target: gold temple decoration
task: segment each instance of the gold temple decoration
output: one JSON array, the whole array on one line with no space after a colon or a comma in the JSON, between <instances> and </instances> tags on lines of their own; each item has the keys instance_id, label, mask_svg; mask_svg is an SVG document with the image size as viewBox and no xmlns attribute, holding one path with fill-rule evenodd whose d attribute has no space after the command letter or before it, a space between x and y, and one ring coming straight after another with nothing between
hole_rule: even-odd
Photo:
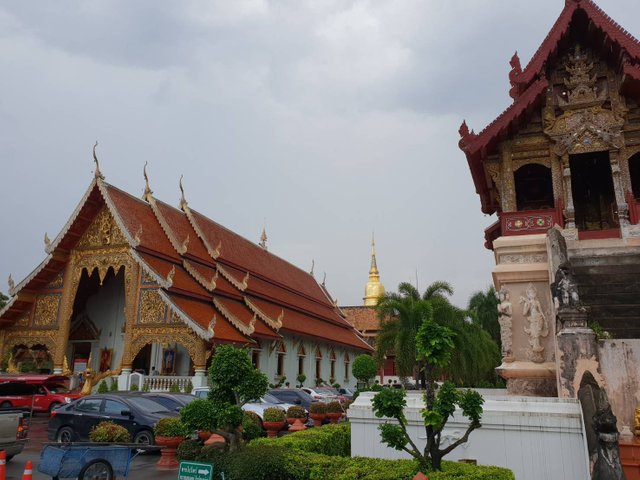
<instances>
[{"instance_id":1,"label":"gold temple decoration","mask_svg":"<svg viewBox=\"0 0 640 480\"><path fill-rule=\"evenodd\" d=\"M47 232L45 232L44 237L45 251L49 251L47 249L50 247L51 241L49 237Z\"/></svg>"},{"instance_id":2,"label":"gold temple decoration","mask_svg":"<svg viewBox=\"0 0 640 480\"><path fill-rule=\"evenodd\" d=\"M376 306L380 297L384 295L385 291L384 287L380 281L380 275L377 266L375 250L375 240L372 234L371 251L371 266L369 272L369 280L365 288L364 305L367 306Z\"/></svg>"},{"instance_id":3,"label":"gold temple decoration","mask_svg":"<svg viewBox=\"0 0 640 480\"><path fill-rule=\"evenodd\" d=\"M309 272L311 276L314 276L314 273L315 261L313 258L312 261L310 272Z\"/></svg>"},{"instance_id":4,"label":"gold temple decoration","mask_svg":"<svg viewBox=\"0 0 640 480\"><path fill-rule=\"evenodd\" d=\"M140 291L139 320L139 324L159 324L164 322L166 315L166 305L162 300L155 289L146 289Z\"/></svg>"},{"instance_id":5,"label":"gold temple decoration","mask_svg":"<svg viewBox=\"0 0 640 480\"><path fill-rule=\"evenodd\" d=\"M639 436L640 436L640 406L635 409L635 419L634 417L635 422L634 435Z\"/></svg>"},{"instance_id":6,"label":"gold temple decoration","mask_svg":"<svg viewBox=\"0 0 640 480\"><path fill-rule=\"evenodd\" d=\"M15 283L13 279L11 274L9 274L8 281L7 279L9 290L9 294L12 295L14 294L11 292L15 291Z\"/></svg>"},{"instance_id":7,"label":"gold temple decoration","mask_svg":"<svg viewBox=\"0 0 640 480\"><path fill-rule=\"evenodd\" d=\"M9 353L7 369L7 373L10 374L16 374L20 373L20 372L15 363L12 353Z\"/></svg>"},{"instance_id":8,"label":"gold temple decoration","mask_svg":"<svg viewBox=\"0 0 640 480\"><path fill-rule=\"evenodd\" d=\"M263 229L260 238L259 246L265 250L268 250L267 245L267 240L268 238L266 232L266 226L263 226Z\"/></svg>"},{"instance_id":9,"label":"gold temple decoration","mask_svg":"<svg viewBox=\"0 0 640 480\"><path fill-rule=\"evenodd\" d=\"M104 180L105 176L101 173L99 163L96 152L96 148L98 145L98 141L96 141L93 147L93 157L96 167L94 174L96 179Z\"/></svg>"},{"instance_id":10,"label":"gold temple decoration","mask_svg":"<svg viewBox=\"0 0 640 480\"><path fill-rule=\"evenodd\" d=\"M83 373L84 383L80 393L81 396L86 396L91 394L93 389L99 382L108 377L113 376L120 375L122 368L120 368L117 370L113 371L109 369L104 372L94 372L91 367L92 361L92 354L90 354L88 362L87 367Z\"/></svg>"},{"instance_id":11,"label":"gold temple decoration","mask_svg":"<svg viewBox=\"0 0 640 480\"><path fill-rule=\"evenodd\" d=\"M68 357L64 356L62 372L62 375L68 376L72 375L73 372L70 370L67 358Z\"/></svg>"},{"instance_id":12,"label":"gold temple decoration","mask_svg":"<svg viewBox=\"0 0 640 480\"><path fill-rule=\"evenodd\" d=\"M149 180L147 172L147 166L148 162L146 160L143 169L143 174L145 181L145 189L143 195L143 199L145 199L153 194L153 192L150 187L149 182Z\"/></svg>"},{"instance_id":13,"label":"gold temple decoration","mask_svg":"<svg viewBox=\"0 0 640 480\"><path fill-rule=\"evenodd\" d=\"M35 310L33 320L33 325L40 327L53 327L57 325L58 321L58 315L61 298L61 294L49 294L47 295L39 295L36 299Z\"/></svg>"},{"instance_id":14,"label":"gold temple decoration","mask_svg":"<svg viewBox=\"0 0 640 480\"><path fill-rule=\"evenodd\" d=\"M128 243L125 237L117 226L116 222L107 207L103 207L96 217L92 222L78 243L78 248L84 249L106 247L113 245L124 245Z\"/></svg>"}]
</instances>

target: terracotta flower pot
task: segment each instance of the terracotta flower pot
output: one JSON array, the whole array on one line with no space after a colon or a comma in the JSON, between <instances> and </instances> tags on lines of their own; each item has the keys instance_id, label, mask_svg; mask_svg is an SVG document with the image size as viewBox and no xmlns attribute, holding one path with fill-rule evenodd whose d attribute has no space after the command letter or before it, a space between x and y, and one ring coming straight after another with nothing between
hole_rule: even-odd
<instances>
[{"instance_id":1,"label":"terracotta flower pot","mask_svg":"<svg viewBox=\"0 0 640 480\"><path fill-rule=\"evenodd\" d=\"M306 422L306 418L291 417L286 419L289 425L291 425L295 424L297 420L300 420L303 424Z\"/></svg>"},{"instance_id":2,"label":"terracotta flower pot","mask_svg":"<svg viewBox=\"0 0 640 480\"><path fill-rule=\"evenodd\" d=\"M289 431L292 432L304 430L308 429L307 428L306 426L300 418L299 418L292 419L296 422L295 423L289 427Z\"/></svg>"},{"instance_id":3,"label":"terracotta flower pot","mask_svg":"<svg viewBox=\"0 0 640 480\"><path fill-rule=\"evenodd\" d=\"M201 441L205 442L206 441L211 437L212 433L213 432L205 431L198 431L198 437Z\"/></svg>"},{"instance_id":4,"label":"terracotta flower pot","mask_svg":"<svg viewBox=\"0 0 640 480\"><path fill-rule=\"evenodd\" d=\"M179 463L176 457L176 450L179 444L186 439L183 437L167 437L157 436L155 439L156 444L164 448L161 449L161 457L156 465L157 469L163 470L178 469Z\"/></svg>"},{"instance_id":5,"label":"terracotta flower pot","mask_svg":"<svg viewBox=\"0 0 640 480\"><path fill-rule=\"evenodd\" d=\"M343 416L342 412L328 412L326 415L329 419L332 424L337 424L338 420Z\"/></svg>"},{"instance_id":6,"label":"terracotta flower pot","mask_svg":"<svg viewBox=\"0 0 640 480\"><path fill-rule=\"evenodd\" d=\"M218 434L210 434L209 438L203 443L206 445L211 445L219 443L225 444L225 438Z\"/></svg>"},{"instance_id":7,"label":"terracotta flower pot","mask_svg":"<svg viewBox=\"0 0 640 480\"><path fill-rule=\"evenodd\" d=\"M268 438L275 438L280 430L284 427L285 423L284 421L278 422L271 422L263 421L263 426L267 433Z\"/></svg>"},{"instance_id":8,"label":"terracotta flower pot","mask_svg":"<svg viewBox=\"0 0 640 480\"><path fill-rule=\"evenodd\" d=\"M315 428L316 427L320 427L322 424L322 420L326 417L326 413L310 413L309 416L313 419Z\"/></svg>"}]
</instances>

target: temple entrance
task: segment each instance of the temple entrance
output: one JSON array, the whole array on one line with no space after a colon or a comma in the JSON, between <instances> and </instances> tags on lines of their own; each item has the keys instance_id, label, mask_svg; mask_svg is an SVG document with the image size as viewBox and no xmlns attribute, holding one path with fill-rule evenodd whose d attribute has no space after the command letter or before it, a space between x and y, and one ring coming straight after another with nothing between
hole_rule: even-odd
<instances>
[{"instance_id":1,"label":"temple entrance","mask_svg":"<svg viewBox=\"0 0 640 480\"><path fill-rule=\"evenodd\" d=\"M124 295L124 280L125 270L122 266L116 273L112 267L102 279L96 269L90 275L85 268L82 273L74 302L67 353L70 363L69 367L76 373L84 371L91 354L93 364L89 366L97 371L113 370L119 366L123 347L123 336L125 320L124 313L125 300Z\"/></svg>"},{"instance_id":2,"label":"temple entrance","mask_svg":"<svg viewBox=\"0 0 640 480\"><path fill-rule=\"evenodd\" d=\"M570 156L571 181L575 214L576 227L582 232L611 230L619 227L615 195L611 169L608 152L596 152L592 153L580 154Z\"/></svg>"}]
</instances>

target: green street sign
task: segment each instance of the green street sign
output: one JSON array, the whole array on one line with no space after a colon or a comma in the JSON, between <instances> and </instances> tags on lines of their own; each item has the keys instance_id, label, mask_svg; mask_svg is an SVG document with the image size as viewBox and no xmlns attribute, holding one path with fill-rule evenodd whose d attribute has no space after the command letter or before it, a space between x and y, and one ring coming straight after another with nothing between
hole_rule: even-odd
<instances>
[{"instance_id":1,"label":"green street sign","mask_svg":"<svg viewBox=\"0 0 640 480\"><path fill-rule=\"evenodd\" d=\"M178 480L212 480L213 470L213 464L187 461L182 461L179 466Z\"/></svg>"}]
</instances>

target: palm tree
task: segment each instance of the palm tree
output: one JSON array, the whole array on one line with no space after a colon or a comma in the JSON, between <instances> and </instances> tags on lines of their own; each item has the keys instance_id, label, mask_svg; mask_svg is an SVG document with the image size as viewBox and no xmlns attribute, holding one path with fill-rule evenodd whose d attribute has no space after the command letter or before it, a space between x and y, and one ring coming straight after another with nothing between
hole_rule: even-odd
<instances>
[{"instance_id":1,"label":"palm tree","mask_svg":"<svg viewBox=\"0 0 640 480\"><path fill-rule=\"evenodd\" d=\"M399 376L412 376L416 364L422 371L422 365L416 362L416 351L415 338L419 327L425 319L433 319L439 324L451 328L455 333L454 341L455 347L451 362L447 368L438 374L444 379L448 379L461 386L477 386L482 383L493 383L496 379L494 369L499 363L500 355L498 347L489 334L479 325L468 321L469 313L451 304L449 298L453 293L453 288L448 282L437 281L429 285L422 296L414 286L408 283L401 283L398 288L398 293L387 293L380 299L377 309L381 324L381 329L376 341L377 347L376 356L380 363L388 352L394 352L396 357L396 368ZM424 379L421 373L421 382L424 386Z\"/></svg>"},{"instance_id":2,"label":"palm tree","mask_svg":"<svg viewBox=\"0 0 640 480\"><path fill-rule=\"evenodd\" d=\"M497 308L499 303L494 286L489 286L486 291L478 291L473 294L469 300L467 310L473 322L481 327L490 334L492 339L500 346L501 345Z\"/></svg>"}]
</instances>

